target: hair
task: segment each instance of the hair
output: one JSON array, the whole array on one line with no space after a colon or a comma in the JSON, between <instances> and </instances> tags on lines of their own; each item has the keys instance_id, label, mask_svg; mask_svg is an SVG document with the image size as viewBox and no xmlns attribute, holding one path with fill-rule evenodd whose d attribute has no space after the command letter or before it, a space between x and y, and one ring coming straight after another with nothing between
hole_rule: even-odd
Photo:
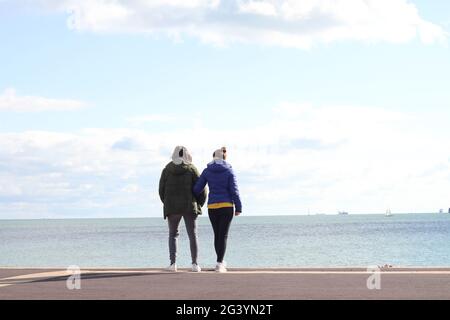
<instances>
[{"instance_id":1,"label":"hair","mask_svg":"<svg viewBox=\"0 0 450 320\"><path fill-rule=\"evenodd\" d=\"M221 149L223 153L223 157L222 155L223 160L225 160L226 151L226 147L222 147ZM216 152L213 153L213 158L216 157Z\"/></svg>"}]
</instances>

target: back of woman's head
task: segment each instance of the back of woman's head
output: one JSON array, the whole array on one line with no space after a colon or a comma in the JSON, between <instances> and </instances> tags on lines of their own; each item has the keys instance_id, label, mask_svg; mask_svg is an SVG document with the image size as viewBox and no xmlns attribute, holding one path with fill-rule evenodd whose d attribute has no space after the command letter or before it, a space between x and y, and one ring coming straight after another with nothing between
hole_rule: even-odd
<instances>
[{"instance_id":1,"label":"back of woman's head","mask_svg":"<svg viewBox=\"0 0 450 320\"><path fill-rule=\"evenodd\" d=\"M213 154L213 159L216 160L226 160L227 156L227 152L226 147L222 147L222 148L216 150Z\"/></svg>"}]
</instances>

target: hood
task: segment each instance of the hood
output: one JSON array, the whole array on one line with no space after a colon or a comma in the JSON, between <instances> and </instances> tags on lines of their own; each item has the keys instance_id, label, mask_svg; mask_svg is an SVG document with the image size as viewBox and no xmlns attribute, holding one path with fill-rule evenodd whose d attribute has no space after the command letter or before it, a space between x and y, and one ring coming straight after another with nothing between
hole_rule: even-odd
<instances>
[{"instance_id":1,"label":"hood","mask_svg":"<svg viewBox=\"0 0 450 320\"><path fill-rule=\"evenodd\" d=\"M172 162L169 162L171 163L167 164L166 168L169 173L176 175L182 175L186 173L186 172L190 170L190 166L185 164L183 164L177 165Z\"/></svg>"},{"instance_id":2,"label":"hood","mask_svg":"<svg viewBox=\"0 0 450 320\"><path fill-rule=\"evenodd\" d=\"M183 146L176 146L172 155L172 160L174 164L179 165L183 163L186 164L191 164L192 162L192 157L189 151Z\"/></svg>"},{"instance_id":3,"label":"hood","mask_svg":"<svg viewBox=\"0 0 450 320\"><path fill-rule=\"evenodd\" d=\"M215 160L207 165L208 169L212 171L212 172L216 172L218 173L228 171L232 168L230 164L223 160Z\"/></svg>"}]
</instances>

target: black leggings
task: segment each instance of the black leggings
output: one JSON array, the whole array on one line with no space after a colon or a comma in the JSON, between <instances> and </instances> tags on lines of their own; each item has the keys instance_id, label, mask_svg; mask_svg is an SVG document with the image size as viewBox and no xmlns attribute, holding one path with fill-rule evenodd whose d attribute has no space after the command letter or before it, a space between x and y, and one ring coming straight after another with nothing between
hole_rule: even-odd
<instances>
[{"instance_id":1,"label":"black leggings","mask_svg":"<svg viewBox=\"0 0 450 320\"><path fill-rule=\"evenodd\" d=\"M219 263L223 262L223 259L225 254L228 235L230 225L234 215L234 211L232 207L225 207L227 208L212 209L208 209L209 218L211 222L213 228L214 234L214 243L215 249L217 256L217 262Z\"/></svg>"}]
</instances>

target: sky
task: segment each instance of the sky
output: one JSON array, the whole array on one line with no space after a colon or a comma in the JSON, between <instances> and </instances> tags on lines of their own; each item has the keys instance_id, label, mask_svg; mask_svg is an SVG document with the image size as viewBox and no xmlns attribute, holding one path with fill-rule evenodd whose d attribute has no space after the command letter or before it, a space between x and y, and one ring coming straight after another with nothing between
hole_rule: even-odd
<instances>
[{"instance_id":1,"label":"sky","mask_svg":"<svg viewBox=\"0 0 450 320\"><path fill-rule=\"evenodd\" d=\"M442 0L250 0L0 0L0 219L127 217L162 217L162 207L157 192L160 174L176 145L184 145L192 152L195 166L202 172L216 148L227 146L230 161L237 176L245 215L272 215L349 212L354 213L384 213L388 207L394 212L436 212L450 207L450 53L449 48L450 2Z\"/></svg>"}]
</instances>

